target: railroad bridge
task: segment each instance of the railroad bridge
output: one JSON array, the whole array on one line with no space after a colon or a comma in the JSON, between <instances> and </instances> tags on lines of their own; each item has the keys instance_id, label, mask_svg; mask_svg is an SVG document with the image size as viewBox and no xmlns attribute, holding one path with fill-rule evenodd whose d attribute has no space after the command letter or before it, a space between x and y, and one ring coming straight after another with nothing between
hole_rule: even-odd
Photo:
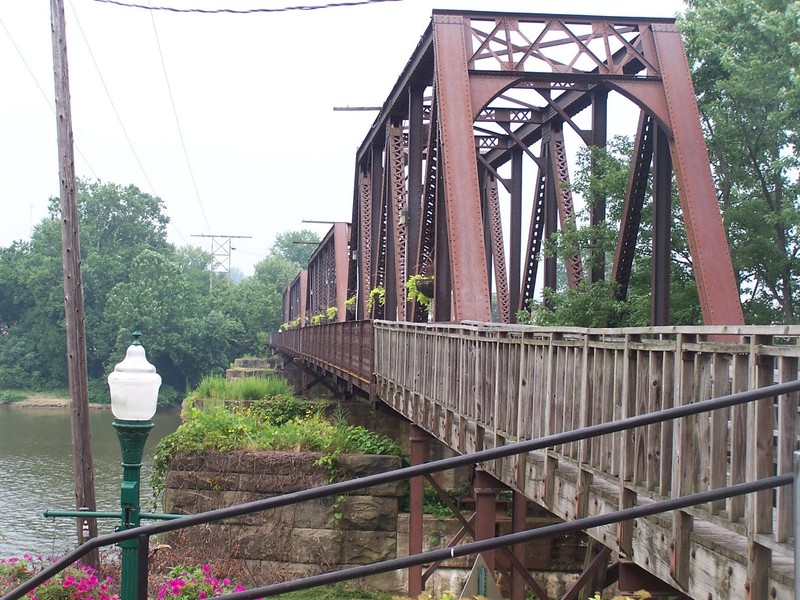
<instances>
[{"instance_id":1,"label":"railroad bridge","mask_svg":"<svg viewBox=\"0 0 800 600\"><path fill-rule=\"evenodd\" d=\"M352 222L335 224L284 295L284 320L295 327L272 335L271 345L341 390L365 395L392 408L413 423L412 462L421 462L426 440L438 440L459 454L541 438L798 379L800 326L745 327L684 48L674 20L437 11L357 152ZM530 500L569 521L789 473L797 439L798 392L789 391L739 405L573 441L480 464L480 488L504 487L514 490L515 515ZM598 549L581 582L613 560L647 586L703 600L794 597L792 489L784 486L585 530ZM557 234L576 230L576 203L570 183L570 157L579 146L605 147L611 123L627 119L635 126L634 148L613 256L596 243L562 261L542 254L543 243ZM561 277L572 290L610 278L620 300L627 292L644 213L651 216L652 327L631 329L540 328L514 324L517 311L529 305L542 287L556 288ZM674 180L705 325L687 328L670 325L669 289L673 219ZM421 486L412 484L412 554L421 545ZM594 189L585 200L592 225L607 222L605 197ZM493 507L483 510L479 493L477 539L494 536ZM412 280L431 289L409 301L406 283ZM523 598L526 575L515 569L514 599ZM422 572L411 569L410 592L419 592Z\"/></svg>"}]
</instances>

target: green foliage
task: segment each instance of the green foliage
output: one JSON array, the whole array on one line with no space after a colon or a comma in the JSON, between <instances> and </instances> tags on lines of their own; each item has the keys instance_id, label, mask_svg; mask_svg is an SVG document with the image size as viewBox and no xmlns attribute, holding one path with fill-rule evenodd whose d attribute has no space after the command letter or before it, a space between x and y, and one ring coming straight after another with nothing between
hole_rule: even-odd
<instances>
[{"instance_id":1,"label":"green foliage","mask_svg":"<svg viewBox=\"0 0 800 600\"><path fill-rule=\"evenodd\" d=\"M246 591L245 587L240 584L235 584L226 578L219 578L214 576L211 569L208 565L199 566L175 566L169 571L167 580L159 586L157 600L168 598L172 600L196 600L200 598L212 598L217 596Z\"/></svg>"},{"instance_id":2,"label":"green foliage","mask_svg":"<svg viewBox=\"0 0 800 600\"><path fill-rule=\"evenodd\" d=\"M118 596L112 594L110 590L110 578L100 579L96 570L90 567L77 563L70 566L38 586L31 595L39 600L118 600ZM27 554L22 558L0 559L0 595L5 594L26 581L45 568L49 566L49 561L42 558L35 558Z\"/></svg>"},{"instance_id":3,"label":"green foliage","mask_svg":"<svg viewBox=\"0 0 800 600\"><path fill-rule=\"evenodd\" d=\"M275 376L257 377L228 380L220 376L207 376L202 379L196 388L187 398L192 399L205 399L226 401L231 400L259 400L271 398L292 396L292 389L289 383L283 378Z\"/></svg>"},{"instance_id":4,"label":"green foliage","mask_svg":"<svg viewBox=\"0 0 800 600\"><path fill-rule=\"evenodd\" d=\"M159 442L154 452L152 486L157 495L163 488L164 477L170 460L178 452L201 453L212 450L223 452L237 449L258 450L285 450L322 452L319 463L334 472L337 458L341 453L352 452L404 456L401 446L392 440L361 427L349 425L339 417L332 422L324 417L323 410L325 404L302 402L288 394L277 394L252 402L225 402L223 397L229 395L219 380L207 377L184 404L183 421L176 431ZM202 404L196 401L202 397L210 399Z\"/></svg>"},{"instance_id":5,"label":"green foliage","mask_svg":"<svg viewBox=\"0 0 800 600\"><path fill-rule=\"evenodd\" d=\"M388 593L378 592L360 589L347 584L336 584L288 593L275 596L278 600L393 600L393 595Z\"/></svg>"},{"instance_id":6,"label":"green foliage","mask_svg":"<svg viewBox=\"0 0 800 600\"><path fill-rule=\"evenodd\" d=\"M386 296L385 287L380 287L373 288L370 292L367 301L367 310L371 313L376 303L381 307L385 305L385 294Z\"/></svg>"},{"instance_id":7,"label":"green foliage","mask_svg":"<svg viewBox=\"0 0 800 600\"><path fill-rule=\"evenodd\" d=\"M25 400L28 396L24 393L19 391L13 390L2 390L0 393L0 405L9 404Z\"/></svg>"},{"instance_id":8,"label":"green foliage","mask_svg":"<svg viewBox=\"0 0 800 600\"><path fill-rule=\"evenodd\" d=\"M330 322L332 322L336 320L338 312L338 308L335 306L331 306L326 309L324 314L325 318Z\"/></svg>"},{"instance_id":9,"label":"green foliage","mask_svg":"<svg viewBox=\"0 0 800 600\"><path fill-rule=\"evenodd\" d=\"M433 279L429 276L416 274L411 276L405 284L407 291L407 300L416 302L427 311L430 311L430 306L432 302L432 298L421 291L418 286L421 281Z\"/></svg>"},{"instance_id":10,"label":"green foliage","mask_svg":"<svg viewBox=\"0 0 800 600\"><path fill-rule=\"evenodd\" d=\"M732 250L734 265L740 284L747 321L754 324L776 322L795 323L800 313L800 155L797 151L800 120L800 4L789 0L690 0L679 25L685 39L720 202Z\"/></svg>"},{"instance_id":11,"label":"green foliage","mask_svg":"<svg viewBox=\"0 0 800 600\"><path fill-rule=\"evenodd\" d=\"M626 188L632 145L629 139L618 136L609 141L607 148L585 148L579 153L577 175L572 189L587 198L589 206L576 214L576 226L574 230L563 229L544 244L543 252L548 256L557 256L564 262L576 253L581 256L586 277L593 266L604 266L607 274L611 272L617 234ZM648 325L651 320L650 312L652 263L652 203L646 203L642 211L641 228L636 240L636 248L626 301L618 301L616 285L609 281L590 283L587 278L576 290L567 289L565 271L560 272L558 290L544 290L544 303L516 313L518 322L549 326L615 327ZM674 228L671 238L670 304L671 322L682 325L695 325L702 321L685 232L683 226ZM589 226L588 209L600 196L606 199L607 222ZM682 222L679 199L674 197L672 203L673 222ZM605 264L599 263L600 257L605 257ZM673 193L677 194L677 186L673 186Z\"/></svg>"},{"instance_id":12,"label":"green foliage","mask_svg":"<svg viewBox=\"0 0 800 600\"><path fill-rule=\"evenodd\" d=\"M310 257L316 249L320 240L318 235L314 232L305 228L305 230L291 231L278 234L269 252L273 256L280 257L298 265L298 270L307 266ZM296 271L293 276L297 274Z\"/></svg>"}]
</instances>

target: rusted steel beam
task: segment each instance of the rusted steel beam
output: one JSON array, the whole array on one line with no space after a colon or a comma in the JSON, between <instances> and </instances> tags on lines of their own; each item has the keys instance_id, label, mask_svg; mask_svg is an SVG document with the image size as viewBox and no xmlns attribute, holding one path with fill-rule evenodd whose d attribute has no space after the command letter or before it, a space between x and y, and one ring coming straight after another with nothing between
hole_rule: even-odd
<instances>
[{"instance_id":1,"label":"rusted steel beam","mask_svg":"<svg viewBox=\"0 0 800 600\"><path fill-rule=\"evenodd\" d=\"M510 247L508 287L511 289L509 298L511 313L508 320L502 322L516 322L516 313L521 309L520 294L522 240L521 242L522 224L523 167L523 149L518 146L512 151L511 174L509 240Z\"/></svg>"},{"instance_id":2,"label":"rusted steel beam","mask_svg":"<svg viewBox=\"0 0 800 600\"><path fill-rule=\"evenodd\" d=\"M554 182L556 193L556 197L562 230L574 231L576 227L576 220L571 189L567 159L562 128L560 124L553 129L550 147L552 158L550 163L551 169L550 174ZM567 272L567 281L570 288L576 291L583 279L583 269L580 254L576 253L568 258L566 266Z\"/></svg>"},{"instance_id":3,"label":"rusted steel beam","mask_svg":"<svg viewBox=\"0 0 800 600\"><path fill-rule=\"evenodd\" d=\"M472 120L466 50L467 44L464 19L457 16L434 16L434 56L436 68L436 88L439 104L442 167L452 283L453 318L457 321L469 319L491 321L490 294L488 283L483 276L486 270L481 223L480 196L472 130Z\"/></svg>"},{"instance_id":4,"label":"rusted steel beam","mask_svg":"<svg viewBox=\"0 0 800 600\"><path fill-rule=\"evenodd\" d=\"M360 208L358 225L359 229L359 236L358 267L360 275L359 283L360 285L357 312L357 318L362 319L368 314L367 301L371 287L372 259L372 177L372 170L366 165L358 168L358 199Z\"/></svg>"},{"instance_id":5,"label":"rusted steel beam","mask_svg":"<svg viewBox=\"0 0 800 600\"><path fill-rule=\"evenodd\" d=\"M545 175L545 170L539 169L536 186L526 249L525 272L521 294L521 308L527 308L533 299L543 236L545 217L545 193L547 181Z\"/></svg>"},{"instance_id":6,"label":"rusted steel beam","mask_svg":"<svg viewBox=\"0 0 800 600\"><path fill-rule=\"evenodd\" d=\"M491 252L493 259L498 310L500 322L511 323L512 313L511 315L512 299L509 293L509 280L507 275L502 226L497 185L497 180L493 177L486 175L486 197L488 212L488 224Z\"/></svg>"},{"instance_id":7,"label":"rusted steel beam","mask_svg":"<svg viewBox=\"0 0 800 600\"><path fill-rule=\"evenodd\" d=\"M608 89L603 87L598 87L593 90L592 103L592 120L591 145L597 149L605 149L607 141L607 127ZM596 226L606 222L606 198L595 186L590 191L591 210L590 215L590 225ZM593 283L605 280L605 252L597 247L597 241L595 237L590 245L591 281ZM594 182L602 176L599 163L594 157L591 162L592 178Z\"/></svg>"},{"instance_id":8,"label":"rusted steel beam","mask_svg":"<svg viewBox=\"0 0 800 600\"><path fill-rule=\"evenodd\" d=\"M670 316L669 303L670 293L671 234L672 220L671 203L672 173L669 143L666 133L659 127L655 127L655 133L653 161L654 165L653 190L653 248L651 326L669 325Z\"/></svg>"},{"instance_id":9,"label":"rusted steel beam","mask_svg":"<svg viewBox=\"0 0 800 600\"><path fill-rule=\"evenodd\" d=\"M634 144L633 156L622 213L612 272L612 279L617 282L617 299L626 299L641 219L641 213L647 188L653 153L654 120L643 111L640 117Z\"/></svg>"},{"instance_id":10,"label":"rusted steel beam","mask_svg":"<svg viewBox=\"0 0 800 600\"><path fill-rule=\"evenodd\" d=\"M738 288L732 265L725 231L710 170L710 163L700 123L700 118L686 55L678 29L674 24L653 24L652 30L671 123L671 148L689 246L705 324L735 325L744 323Z\"/></svg>"},{"instance_id":11,"label":"rusted steel beam","mask_svg":"<svg viewBox=\"0 0 800 600\"><path fill-rule=\"evenodd\" d=\"M424 492L424 477L415 477L410 479L409 541L408 554L412 555L421 553L423 548ZM418 425L411 425L411 466L424 463L427 457L427 446L430 435ZM411 598L417 598L423 590L422 565L416 565L408 568L408 593Z\"/></svg>"}]
</instances>

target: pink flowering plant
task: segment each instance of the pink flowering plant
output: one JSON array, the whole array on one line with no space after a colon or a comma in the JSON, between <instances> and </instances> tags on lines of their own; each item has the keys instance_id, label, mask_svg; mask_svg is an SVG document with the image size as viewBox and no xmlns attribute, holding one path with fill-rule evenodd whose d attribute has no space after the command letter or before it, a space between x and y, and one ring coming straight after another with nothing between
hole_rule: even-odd
<instances>
[{"instance_id":1,"label":"pink flowering plant","mask_svg":"<svg viewBox=\"0 0 800 600\"><path fill-rule=\"evenodd\" d=\"M86 565L76 564L67 568L28 593L28 597L32 600L119 600L117 596L110 591L111 577L100 578L96 570ZM0 594L4 594L10 591L49 565L50 559L25 554L22 558L12 558L0 559Z\"/></svg>"},{"instance_id":2,"label":"pink flowering plant","mask_svg":"<svg viewBox=\"0 0 800 600\"><path fill-rule=\"evenodd\" d=\"M178 566L171 569L167 580L159 586L157 600L204 600L225 594L245 591L245 587L239 584L234 584L227 578L220 579L212 575L211 569L207 564L200 567L188 567Z\"/></svg>"},{"instance_id":3,"label":"pink flowering plant","mask_svg":"<svg viewBox=\"0 0 800 600\"><path fill-rule=\"evenodd\" d=\"M56 575L27 594L26 600L119 600L118 590L114 585L111 577L103 577L94 569L85 565L75 564ZM166 578L158 587L157 600L202 600L245 590L244 586L232 583L229 579L215 577L208 565L192 567L178 566L170 569ZM32 556L27 554L20 558L0 558L0 595L6 594L52 563L52 559Z\"/></svg>"}]
</instances>

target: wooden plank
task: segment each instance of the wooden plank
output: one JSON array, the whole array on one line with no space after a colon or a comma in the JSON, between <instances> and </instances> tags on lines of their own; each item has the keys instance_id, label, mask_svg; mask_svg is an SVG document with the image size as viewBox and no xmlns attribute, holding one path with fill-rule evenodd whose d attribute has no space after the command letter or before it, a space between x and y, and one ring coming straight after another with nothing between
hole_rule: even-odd
<instances>
[{"instance_id":1,"label":"wooden plank","mask_svg":"<svg viewBox=\"0 0 800 600\"><path fill-rule=\"evenodd\" d=\"M710 489L725 487L727 481L728 463L728 430L729 410L724 409L711 412L710 433ZM712 397L720 397L730 394L731 388L730 369L732 357L728 354L714 354L712 369L713 374L712 391ZM712 514L725 509L726 501L722 499L711 503L710 507Z\"/></svg>"},{"instance_id":2,"label":"wooden plank","mask_svg":"<svg viewBox=\"0 0 800 600\"><path fill-rule=\"evenodd\" d=\"M628 346L631 340L631 336L626 336L626 345L623 364L621 400L621 411L620 418L625 418L636 415L636 368L635 351L630 350ZM633 480L635 469L636 450L635 443L635 434L633 430L621 431L620 478L621 482L629 482Z\"/></svg>"},{"instance_id":3,"label":"wooden plank","mask_svg":"<svg viewBox=\"0 0 800 600\"><path fill-rule=\"evenodd\" d=\"M708 413L703 413L695 416L695 425L693 429L696 437L694 442L695 458L697 468L694 475L695 479L693 491L698 492L708 490L710 481L710 459L711 421ZM695 364L694 377L696 389L696 395L693 401L700 401L710 399L712 395L712 355L708 353L697 353L695 357Z\"/></svg>"},{"instance_id":4,"label":"wooden plank","mask_svg":"<svg viewBox=\"0 0 800 600\"><path fill-rule=\"evenodd\" d=\"M647 450L645 487L650 491L658 488L663 456L661 452L661 424L655 424L648 427L646 444ZM663 353L650 350L648 358L648 377L647 396L648 412L654 412L662 408L662 383Z\"/></svg>"},{"instance_id":5,"label":"wooden plank","mask_svg":"<svg viewBox=\"0 0 800 600\"><path fill-rule=\"evenodd\" d=\"M635 388L633 392L635 405L635 414L640 415L648 412L649 392L648 388L650 351L639 350L634 353L636 360L634 366L635 370ZM646 482L649 459L648 452L648 427L641 427L634 430L634 455L633 462L634 470L632 481L638 485Z\"/></svg>"},{"instance_id":6,"label":"wooden plank","mask_svg":"<svg viewBox=\"0 0 800 600\"><path fill-rule=\"evenodd\" d=\"M798 412L798 392L783 395L779 398L778 453L778 461L777 470L778 474L791 473L793 469L793 452L797 442L797 434L796 427ZM779 542L787 542L793 534L793 486L784 486L776 490L776 509L777 514L775 538ZM780 382L788 382L798 379L798 359L794 357L780 357L778 361L778 374Z\"/></svg>"},{"instance_id":7,"label":"wooden plank","mask_svg":"<svg viewBox=\"0 0 800 600\"><path fill-rule=\"evenodd\" d=\"M671 420L661 423L660 451L659 494L663 496L669 496L672 488L673 445L674 427L674 422ZM661 402L664 409L670 408L674 405L675 389L675 351L663 352L661 364L662 370Z\"/></svg>"},{"instance_id":8,"label":"wooden plank","mask_svg":"<svg viewBox=\"0 0 800 600\"><path fill-rule=\"evenodd\" d=\"M747 425L748 417L748 405L740 405L732 408L731 423L731 432L730 485L746 482ZM732 391L736 393L748 390L749 368L748 355L736 354L733 356L732 375ZM730 522L737 522L745 516L745 495L728 499L728 509Z\"/></svg>"},{"instance_id":9,"label":"wooden plank","mask_svg":"<svg viewBox=\"0 0 800 600\"><path fill-rule=\"evenodd\" d=\"M674 440L673 447L675 455L672 478L672 497L680 497L690 494L693 490L694 479L692 465L695 459L694 454L692 431L694 423L692 417L686 417L676 421L674 425ZM692 519L685 511L673 511L673 538L671 544L671 577L684 588L688 587L690 548L690 536L693 526ZM679 334L676 341L675 364L675 376L676 380L674 405L679 406L691 403L694 396L694 355L684 352L683 346L686 336Z\"/></svg>"},{"instance_id":10,"label":"wooden plank","mask_svg":"<svg viewBox=\"0 0 800 600\"><path fill-rule=\"evenodd\" d=\"M767 573L771 560L771 551L757 542L757 534L772 534L772 518L773 490L766 490L749 495L746 508L748 543L748 579L746 591L746 598L754 600L768 599ZM774 444L773 440L774 418L774 398L768 398L751 403L748 407L748 420L750 425L748 429L747 458L747 479L752 481L772 475L774 460ZM750 372L751 388L759 388L771 384L773 380L773 358L760 353L760 347L771 343L771 338L764 336L752 336L751 341Z\"/></svg>"}]
</instances>

